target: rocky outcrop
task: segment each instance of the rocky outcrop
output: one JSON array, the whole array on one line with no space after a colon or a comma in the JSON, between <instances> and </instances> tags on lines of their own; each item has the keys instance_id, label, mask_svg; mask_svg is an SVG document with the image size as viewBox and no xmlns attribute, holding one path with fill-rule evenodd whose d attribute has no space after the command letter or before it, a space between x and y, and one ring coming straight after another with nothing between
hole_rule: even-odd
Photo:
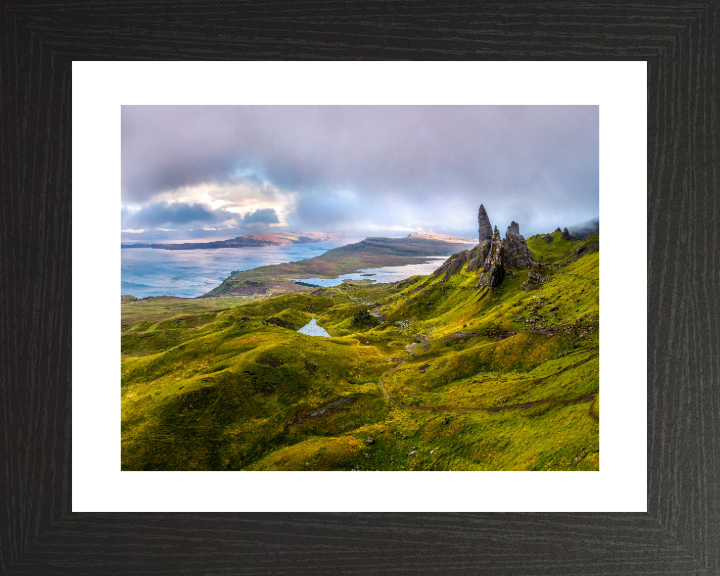
<instances>
[{"instance_id":1,"label":"rocky outcrop","mask_svg":"<svg viewBox=\"0 0 720 576\"><path fill-rule=\"evenodd\" d=\"M507 229L504 244L504 265L519 269L528 269L532 267L533 263L533 257L527 245L526 239L519 233L519 224L513 221Z\"/></svg>"},{"instance_id":2,"label":"rocky outcrop","mask_svg":"<svg viewBox=\"0 0 720 576\"><path fill-rule=\"evenodd\" d=\"M510 235L518 236L520 235L519 228L519 224L513 220L506 230L506 240L509 234Z\"/></svg>"},{"instance_id":3,"label":"rocky outcrop","mask_svg":"<svg viewBox=\"0 0 720 576\"><path fill-rule=\"evenodd\" d=\"M451 276L465 267L466 272L481 271L477 284L477 288L485 286L494 287L499 285L505 277L513 275L512 268L519 269L528 269L532 267L534 261L525 238L520 234L519 224L513 220L508 227L503 241L496 225L493 229L484 206L481 203L478 214L478 245L470 251L464 251L454 255L435 271L434 276L444 275L443 281L448 280Z\"/></svg>"},{"instance_id":4,"label":"rocky outcrop","mask_svg":"<svg viewBox=\"0 0 720 576\"><path fill-rule=\"evenodd\" d=\"M493 229L486 211L483 205L481 204L479 209L478 218L478 227L479 245L482 245L483 243L492 241L493 235Z\"/></svg>"},{"instance_id":5,"label":"rocky outcrop","mask_svg":"<svg viewBox=\"0 0 720 576\"><path fill-rule=\"evenodd\" d=\"M272 324L278 327L294 330L296 329L293 324L282 319L274 316L266 319L267 320L262 320L262 324Z\"/></svg>"},{"instance_id":6,"label":"rocky outcrop","mask_svg":"<svg viewBox=\"0 0 720 576\"><path fill-rule=\"evenodd\" d=\"M562 233L562 231L559 226L554 232L557 232Z\"/></svg>"},{"instance_id":7,"label":"rocky outcrop","mask_svg":"<svg viewBox=\"0 0 720 576\"><path fill-rule=\"evenodd\" d=\"M352 317L351 326L358 328L366 328L373 327L379 324L379 320L371 314L370 310L361 310Z\"/></svg>"},{"instance_id":8,"label":"rocky outcrop","mask_svg":"<svg viewBox=\"0 0 720 576\"><path fill-rule=\"evenodd\" d=\"M504 258L504 245L496 226L495 228L489 250L483 266L483 271L480 276L477 286L478 288L485 286L494 287L499 285L505 277Z\"/></svg>"},{"instance_id":9,"label":"rocky outcrop","mask_svg":"<svg viewBox=\"0 0 720 576\"><path fill-rule=\"evenodd\" d=\"M521 286L525 290L533 290L538 288L548 280L551 275L555 272L555 268L550 264L546 264L538 262L534 262L531 270L528 276L528 280Z\"/></svg>"},{"instance_id":10,"label":"rocky outcrop","mask_svg":"<svg viewBox=\"0 0 720 576\"><path fill-rule=\"evenodd\" d=\"M546 234L544 237L544 238L547 243L551 243L554 241L554 237L550 234Z\"/></svg>"},{"instance_id":11,"label":"rocky outcrop","mask_svg":"<svg viewBox=\"0 0 720 576\"><path fill-rule=\"evenodd\" d=\"M491 240L477 246L472 250L470 252L470 258L468 262L467 269L468 272L473 272L483 268L486 259L489 253L491 245Z\"/></svg>"},{"instance_id":12,"label":"rocky outcrop","mask_svg":"<svg viewBox=\"0 0 720 576\"><path fill-rule=\"evenodd\" d=\"M562 231L562 238L565 240L580 240L570 234L567 227Z\"/></svg>"},{"instance_id":13,"label":"rocky outcrop","mask_svg":"<svg viewBox=\"0 0 720 576\"><path fill-rule=\"evenodd\" d=\"M447 259L444 264L433 273L434 276L438 276L442 274L446 274L442 281L446 281L451 275L460 270L461 270L465 263L471 259L473 254L479 247L477 247L471 251L466 250L456 254Z\"/></svg>"}]
</instances>

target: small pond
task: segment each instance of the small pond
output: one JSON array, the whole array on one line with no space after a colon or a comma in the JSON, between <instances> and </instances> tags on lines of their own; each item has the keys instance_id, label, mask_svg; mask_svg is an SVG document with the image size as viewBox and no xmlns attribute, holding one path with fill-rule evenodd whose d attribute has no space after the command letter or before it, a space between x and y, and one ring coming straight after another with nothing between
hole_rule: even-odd
<instances>
[{"instance_id":1,"label":"small pond","mask_svg":"<svg viewBox=\"0 0 720 576\"><path fill-rule=\"evenodd\" d=\"M316 324L316 320L314 317L309 323L297 331L300 333L312 336L329 337L331 336L325 329L321 327Z\"/></svg>"}]
</instances>

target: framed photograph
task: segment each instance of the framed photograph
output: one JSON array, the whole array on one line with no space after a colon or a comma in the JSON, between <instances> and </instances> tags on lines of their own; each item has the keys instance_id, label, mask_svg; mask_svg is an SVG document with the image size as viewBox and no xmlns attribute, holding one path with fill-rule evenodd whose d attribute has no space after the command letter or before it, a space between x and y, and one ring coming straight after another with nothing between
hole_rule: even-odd
<instances>
[{"instance_id":1,"label":"framed photograph","mask_svg":"<svg viewBox=\"0 0 720 576\"><path fill-rule=\"evenodd\" d=\"M295 8L271 19L300 23L303 34L279 37L258 6L217 6L201 29L182 6L164 27L113 7L50 12L11 5L2 9L3 180L6 184L3 397L6 465L0 567L10 573L343 573L389 571L524 574L714 573L720 567L717 500L711 491L717 468L717 393L714 386L714 194L717 188L713 73L717 26L714 5L606 7L477 8L471 19L449 7L440 12L455 23L424 46L394 35L369 50L378 26L431 28L423 14L331 12L321 33ZM301 37L309 57L342 62L283 62ZM362 21L357 47L332 38ZM425 58L428 49L453 62L379 62ZM478 31L513 30L511 42ZM252 43L239 31L254 28Z\"/></svg>"},{"instance_id":2,"label":"framed photograph","mask_svg":"<svg viewBox=\"0 0 720 576\"><path fill-rule=\"evenodd\" d=\"M74 237L95 237L92 249L77 241L75 285L96 284L93 303L75 310L74 341L94 362L81 363L73 378L74 511L316 511L342 512L421 511L643 511L646 505L645 430L630 415L645 408L645 339L621 330L627 322L642 323L645 316L645 281L634 290L600 280L599 269L611 277L626 275L622 235L611 234L600 250L599 220L609 230L644 229L645 195L646 84L644 63L386 63L74 63L73 161L92 167L74 178ZM100 387L93 366L111 364L112 316L118 309L109 296L121 283L121 363ZM117 158L101 154L121 142L121 195L97 195L96 182L117 171ZM442 476L458 472L452 493L434 490ZM182 497L204 477L215 489ZM120 214L121 249L109 225ZM291 94L281 89L292 77L304 79ZM116 447L120 428L120 453L97 450L98 444ZM383 472L336 479L338 472ZM291 476L303 500L285 489ZM635 385L603 387L626 377ZM120 406L110 381L120 382ZM377 498L384 489L398 496ZM622 201L625 213L610 209Z\"/></svg>"}]
</instances>

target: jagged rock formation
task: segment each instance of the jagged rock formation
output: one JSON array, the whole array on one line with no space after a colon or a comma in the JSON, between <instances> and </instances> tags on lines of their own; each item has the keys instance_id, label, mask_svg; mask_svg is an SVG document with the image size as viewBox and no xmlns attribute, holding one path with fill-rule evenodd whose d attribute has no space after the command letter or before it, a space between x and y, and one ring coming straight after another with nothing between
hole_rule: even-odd
<instances>
[{"instance_id":1,"label":"jagged rock formation","mask_svg":"<svg viewBox=\"0 0 720 576\"><path fill-rule=\"evenodd\" d=\"M551 243L554 241L554 237L550 234L546 234L545 236L545 240L547 243Z\"/></svg>"},{"instance_id":2,"label":"jagged rock formation","mask_svg":"<svg viewBox=\"0 0 720 576\"><path fill-rule=\"evenodd\" d=\"M558 232L562 233L562 231L559 226L554 232Z\"/></svg>"},{"instance_id":3,"label":"jagged rock formation","mask_svg":"<svg viewBox=\"0 0 720 576\"><path fill-rule=\"evenodd\" d=\"M492 287L498 286L505 277L504 258L504 245L496 226L495 228L489 250L483 266L483 271L480 276L477 287L487 286Z\"/></svg>"},{"instance_id":4,"label":"jagged rock formation","mask_svg":"<svg viewBox=\"0 0 720 576\"><path fill-rule=\"evenodd\" d=\"M478 218L478 225L479 245L492 241L493 235L493 229L486 211L483 205L481 204L479 209Z\"/></svg>"},{"instance_id":5,"label":"jagged rock formation","mask_svg":"<svg viewBox=\"0 0 720 576\"><path fill-rule=\"evenodd\" d=\"M506 276L513 276L511 268L520 269L528 269L532 267L534 259L528 247L526 240L520 233L519 224L513 220L507 229L504 241L495 225L494 230L484 207L481 203L478 215L479 233L479 244L471 250L458 253L451 257L439 268L434 272L434 276L444 275L443 281L448 280L452 275L466 266L466 272L472 272L482 270L477 284L478 288L484 286L494 287L500 284Z\"/></svg>"},{"instance_id":6,"label":"jagged rock formation","mask_svg":"<svg viewBox=\"0 0 720 576\"><path fill-rule=\"evenodd\" d=\"M513 267L517 269L527 269L532 267L533 261L533 257L527 245L525 238L519 233L519 224L513 221L507 229L504 244L504 265Z\"/></svg>"}]
</instances>

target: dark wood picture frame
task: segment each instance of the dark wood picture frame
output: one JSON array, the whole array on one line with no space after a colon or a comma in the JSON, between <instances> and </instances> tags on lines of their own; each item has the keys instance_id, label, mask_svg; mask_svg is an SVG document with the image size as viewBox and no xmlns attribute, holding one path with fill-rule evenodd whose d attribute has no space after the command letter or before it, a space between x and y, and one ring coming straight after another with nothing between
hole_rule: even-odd
<instances>
[{"instance_id":1,"label":"dark wood picture frame","mask_svg":"<svg viewBox=\"0 0 720 576\"><path fill-rule=\"evenodd\" d=\"M718 1L432 3L270 2L143 2L34 3L7 0L0 5L0 216L0 439L0 572L10 574L434 574L612 575L623 574L720 574L720 243L718 221L720 190L720 18ZM642 60L648 62L648 513L589 514L80 514L71 512L71 64L73 60L152 60L196 60L309 59ZM625 229L630 259L633 244L647 241Z\"/></svg>"}]
</instances>

